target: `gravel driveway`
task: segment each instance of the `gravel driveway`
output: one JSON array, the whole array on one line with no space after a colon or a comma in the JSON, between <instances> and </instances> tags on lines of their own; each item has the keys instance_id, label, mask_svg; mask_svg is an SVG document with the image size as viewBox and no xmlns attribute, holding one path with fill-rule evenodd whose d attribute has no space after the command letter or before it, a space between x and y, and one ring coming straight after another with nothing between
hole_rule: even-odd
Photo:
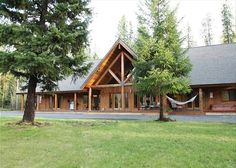
<instances>
[{"instance_id":1,"label":"gravel driveway","mask_svg":"<svg viewBox=\"0 0 236 168\"><path fill-rule=\"evenodd\" d=\"M91 113L81 112L36 112L36 117L38 118L59 119L98 119L119 120L153 120L157 119L158 115L157 114L153 114L133 113L106 113L108 114L102 113L98 113L96 114L95 112ZM176 119L178 121L194 121L213 122L221 122L236 123L236 115L185 115L170 115L168 116L172 119ZM20 117L24 114L23 113L18 111L10 112L1 112L0 110L0 116L3 117Z\"/></svg>"}]
</instances>

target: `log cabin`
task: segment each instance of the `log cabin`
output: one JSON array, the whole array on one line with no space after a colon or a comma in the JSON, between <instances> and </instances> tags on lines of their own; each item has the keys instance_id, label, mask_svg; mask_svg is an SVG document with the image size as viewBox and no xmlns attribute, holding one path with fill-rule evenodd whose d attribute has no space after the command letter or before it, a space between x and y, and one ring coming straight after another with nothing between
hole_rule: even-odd
<instances>
[{"instance_id":1,"label":"log cabin","mask_svg":"<svg viewBox=\"0 0 236 168\"><path fill-rule=\"evenodd\" d=\"M92 66L86 76L73 82L71 77L69 77L64 80L58 82L58 90L51 92L41 92L37 87L36 110L41 111L89 111L120 112L144 112L149 111L154 112L158 110L158 104L159 100L158 96L154 97L147 95L143 97L139 97L136 93L133 85L132 76L133 62L137 57L134 51L126 44L122 40L118 39L107 53L103 59L92 61ZM236 43L231 44L224 44L190 48L187 53L193 66L190 77L192 92L187 95L171 95L176 99L180 101L185 101L194 95L198 95L194 102L183 106L182 110L199 112L200 115L203 112L236 112ZM22 92L16 93L21 96L21 110L24 111L25 97L26 93ZM172 111L170 104L166 98L164 101L165 111Z\"/></svg>"}]
</instances>

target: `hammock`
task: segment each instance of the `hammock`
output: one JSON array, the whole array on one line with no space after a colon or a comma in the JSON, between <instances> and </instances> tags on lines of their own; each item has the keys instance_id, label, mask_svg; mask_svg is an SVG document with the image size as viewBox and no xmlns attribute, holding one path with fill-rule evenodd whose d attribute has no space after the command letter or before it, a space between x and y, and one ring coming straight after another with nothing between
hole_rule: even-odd
<instances>
[{"instance_id":1,"label":"hammock","mask_svg":"<svg viewBox=\"0 0 236 168\"><path fill-rule=\"evenodd\" d=\"M188 103L193 102L198 95L195 95L195 96L188 100L184 102L177 101L167 96L167 98L170 102L172 104L180 105L184 105Z\"/></svg>"}]
</instances>

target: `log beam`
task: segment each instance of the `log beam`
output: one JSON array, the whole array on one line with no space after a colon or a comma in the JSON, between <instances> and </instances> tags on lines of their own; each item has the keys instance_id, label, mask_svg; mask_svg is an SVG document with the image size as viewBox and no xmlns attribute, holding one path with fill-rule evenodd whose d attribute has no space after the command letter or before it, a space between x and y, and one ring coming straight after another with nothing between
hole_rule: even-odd
<instances>
[{"instance_id":1,"label":"log beam","mask_svg":"<svg viewBox=\"0 0 236 168\"><path fill-rule=\"evenodd\" d=\"M132 73L129 73L127 76L127 77L124 82L125 83L132 77Z\"/></svg>"},{"instance_id":2,"label":"log beam","mask_svg":"<svg viewBox=\"0 0 236 168\"><path fill-rule=\"evenodd\" d=\"M114 72L110 69L108 71L115 79L120 85L121 82L119 78L118 78Z\"/></svg>"},{"instance_id":3,"label":"log beam","mask_svg":"<svg viewBox=\"0 0 236 168\"><path fill-rule=\"evenodd\" d=\"M109 66L105 72L104 72L100 78L95 84L96 85L98 85L100 82L104 77L107 73L110 68L114 65L121 55L120 53L113 61Z\"/></svg>"},{"instance_id":4,"label":"log beam","mask_svg":"<svg viewBox=\"0 0 236 168\"><path fill-rule=\"evenodd\" d=\"M124 54L122 51L121 56L121 106L123 112L125 109L125 100L124 85Z\"/></svg>"},{"instance_id":5,"label":"log beam","mask_svg":"<svg viewBox=\"0 0 236 168\"><path fill-rule=\"evenodd\" d=\"M128 54L124 53L124 54L133 64L134 61L135 60L131 58Z\"/></svg>"}]
</instances>

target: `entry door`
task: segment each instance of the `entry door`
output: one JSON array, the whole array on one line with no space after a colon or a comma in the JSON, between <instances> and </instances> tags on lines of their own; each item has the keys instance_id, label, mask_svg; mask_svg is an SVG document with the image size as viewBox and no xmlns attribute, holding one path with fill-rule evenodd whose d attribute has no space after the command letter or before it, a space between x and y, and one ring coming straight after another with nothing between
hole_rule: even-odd
<instances>
[{"instance_id":1,"label":"entry door","mask_svg":"<svg viewBox=\"0 0 236 168\"><path fill-rule=\"evenodd\" d=\"M121 108L121 94L115 94L115 108L113 109L117 110L120 110Z\"/></svg>"}]
</instances>

